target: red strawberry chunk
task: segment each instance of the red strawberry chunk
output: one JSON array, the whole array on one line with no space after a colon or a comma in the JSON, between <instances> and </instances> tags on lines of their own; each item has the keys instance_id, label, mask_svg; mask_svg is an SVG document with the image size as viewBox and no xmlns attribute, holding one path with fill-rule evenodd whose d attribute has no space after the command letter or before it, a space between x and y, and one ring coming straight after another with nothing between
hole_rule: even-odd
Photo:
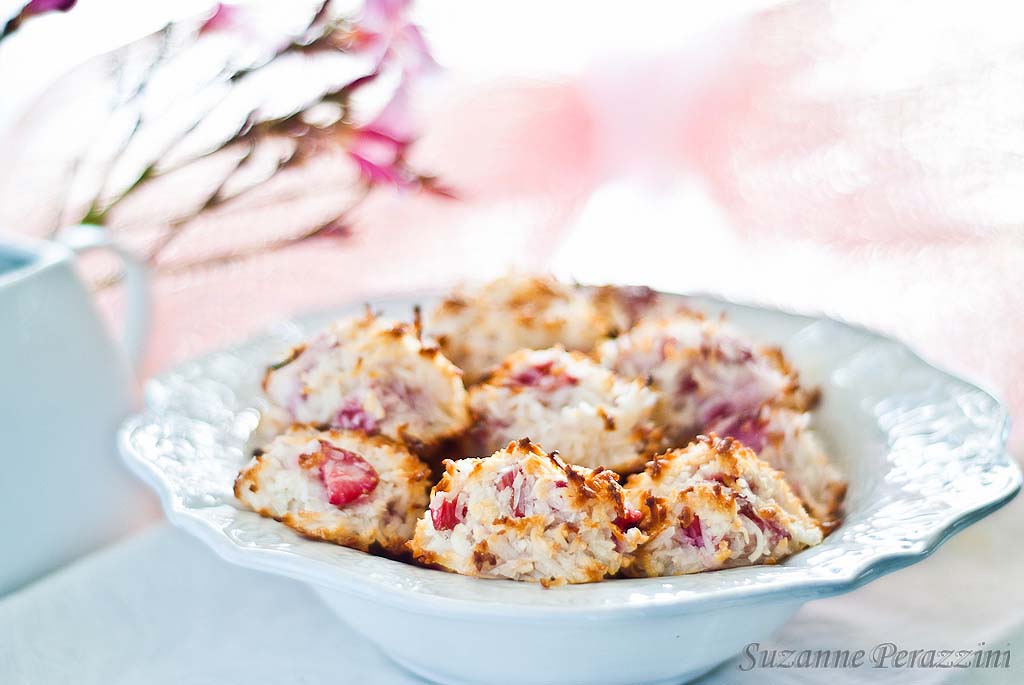
<instances>
[{"instance_id":1,"label":"red strawberry chunk","mask_svg":"<svg viewBox=\"0 0 1024 685\"><path fill-rule=\"evenodd\" d=\"M550 392L566 386L579 384L579 380L562 369L554 369L554 360L549 360L525 369L511 377L511 381L518 386L536 387L545 392Z\"/></svg>"},{"instance_id":2,"label":"red strawberry chunk","mask_svg":"<svg viewBox=\"0 0 1024 685\"><path fill-rule=\"evenodd\" d=\"M514 467L504 472L499 479L497 485L498 490L501 490L513 487L517 473L522 472Z\"/></svg>"},{"instance_id":3,"label":"red strawberry chunk","mask_svg":"<svg viewBox=\"0 0 1024 685\"><path fill-rule=\"evenodd\" d=\"M779 523L771 519L766 520L757 514L749 501L741 500L738 511L738 513L746 517L754 523L763 531L771 534L774 540L772 544L779 539L791 537L789 533Z\"/></svg>"},{"instance_id":4,"label":"red strawberry chunk","mask_svg":"<svg viewBox=\"0 0 1024 685\"><path fill-rule=\"evenodd\" d=\"M463 505L461 513L457 511L457 497L453 499L442 499L439 504L430 509L431 519L435 530L451 530L464 518L467 512L467 506Z\"/></svg>"},{"instance_id":5,"label":"red strawberry chunk","mask_svg":"<svg viewBox=\"0 0 1024 685\"><path fill-rule=\"evenodd\" d=\"M549 360L540 364L535 365L521 371L512 377L513 382L520 385L531 386L539 384L542 379L551 372L554 362Z\"/></svg>"},{"instance_id":6,"label":"red strawberry chunk","mask_svg":"<svg viewBox=\"0 0 1024 685\"><path fill-rule=\"evenodd\" d=\"M704 426L733 416L736 412L736 408L732 403L727 400L719 400L710 402L701 408L701 419Z\"/></svg>"},{"instance_id":7,"label":"red strawberry chunk","mask_svg":"<svg viewBox=\"0 0 1024 685\"><path fill-rule=\"evenodd\" d=\"M689 541L693 545L699 547L704 547L704 541L703 534L699 518L694 515L689 525L680 531L684 539Z\"/></svg>"},{"instance_id":8,"label":"red strawberry chunk","mask_svg":"<svg viewBox=\"0 0 1024 685\"><path fill-rule=\"evenodd\" d=\"M693 376L692 372L688 372L679 379L678 385L677 394L684 396L689 395L695 392L700 388L699 384Z\"/></svg>"},{"instance_id":9,"label":"red strawberry chunk","mask_svg":"<svg viewBox=\"0 0 1024 685\"><path fill-rule=\"evenodd\" d=\"M320 470L321 479L327 489L330 503L335 506L342 507L363 499L375 490L379 481L378 475L372 465L355 453L336 447L325 441L320 440L321 452L325 458Z\"/></svg>"},{"instance_id":10,"label":"red strawberry chunk","mask_svg":"<svg viewBox=\"0 0 1024 685\"><path fill-rule=\"evenodd\" d=\"M504 472L498 480L497 487L499 491L513 487L512 500L513 515L517 517L522 517L526 515L525 506L525 497L522 491L526 485L524 480L519 490L515 492L514 485L517 477L522 474L522 466L516 465Z\"/></svg>"},{"instance_id":11,"label":"red strawberry chunk","mask_svg":"<svg viewBox=\"0 0 1024 685\"><path fill-rule=\"evenodd\" d=\"M360 430L368 434L374 434L378 431L379 423L377 419L365 411L358 400L349 399L342 406L336 414L333 421L334 425L340 428L350 430Z\"/></svg>"},{"instance_id":12,"label":"red strawberry chunk","mask_svg":"<svg viewBox=\"0 0 1024 685\"><path fill-rule=\"evenodd\" d=\"M634 527L638 524L642 517L642 512L633 508L628 505L625 505L623 514L617 518L614 522L618 527L624 531Z\"/></svg>"}]
</instances>

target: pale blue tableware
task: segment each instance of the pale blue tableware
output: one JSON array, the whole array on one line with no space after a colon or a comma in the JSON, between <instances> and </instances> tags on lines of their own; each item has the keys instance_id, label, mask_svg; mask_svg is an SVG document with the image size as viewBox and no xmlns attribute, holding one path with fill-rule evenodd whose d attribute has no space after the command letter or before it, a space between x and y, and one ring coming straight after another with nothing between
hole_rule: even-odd
<instances>
[{"instance_id":1,"label":"pale blue tableware","mask_svg":"<svg viewBox=\"0 0 1024 685\"><path fill-rule=\"evenodd\" d=\"M115 436L118 425L135 406L134 365L138 362L147 325L145 269L109 242L106 230L83 225L64 231L56 242L0 234L0 469L0 596L113 539L154 516L150 497L116 458ZM75 253L95 249L113 250L121 256L126 274L127 311L123 346L116 343L98 315L91 293L75 271Z\"/></svg>"},{"instance_id":2,"label":"pale blue tableware","mask_svg":"<svg viewBox=\"0 0 1024 685\"><path fill-rule=\"evenodd\" d=\"M741 306L707 298L691 298L689 304L711 312L724 311L733 322L761 340L781 345L806 382L821 386L824 399L814 423L850 483L843 524L821 544L774 566L757 566L678 577L610 580L599 583L546 589L535 584L472 578L423 568L302 537L284 525L242 509L231 493L235 474L248 457L262 406L258 384L268 362L332 317L323 316L281 325L268 335L184 365L148 383L145 412L127 421L120 434L126 462L159 493L170 521L202 539L228 561L306 581L339 616L409 670L444 683L584 684L675 683L697 676L739 652L745 644L764 639L809 600L840 594L928 556L949 536L1005 504L1020 488L1022 474L1006 453L1008 418L1005 409L987 392L928 364L900 343L836 321ZM430 304L425 295L373 303L386 313L407 318L414 303ZM344 308L331 315L353 313L357 308Z\"/></svg>"}]
</instances>

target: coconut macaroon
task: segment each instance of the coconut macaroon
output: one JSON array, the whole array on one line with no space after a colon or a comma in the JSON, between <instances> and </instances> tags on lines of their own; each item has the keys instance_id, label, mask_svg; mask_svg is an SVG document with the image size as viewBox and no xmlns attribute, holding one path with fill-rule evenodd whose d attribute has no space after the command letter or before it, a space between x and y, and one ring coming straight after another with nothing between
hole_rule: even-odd
<instances>
[{"instance_id":1,"label":"coconut macaroon","mask_svg":"<svg viewBox=\"0 0 1024 685\"><path fill-rule=\"evenodd\" d=\"M806 513L802 503L779 473L735 439L701 436L685 449L672 450L654 459L643 473L630 477L625 488L629 505L643 512L640 527L651 537L637 550L628 574L636 576L678 575L759 563L774 563L804 548L820 543L823 536L819 523Z\"/></svg>"},{"instance_id":2,"label":"coconut macaroon","mask_svg":"<svg viewBox=\"0 0 1024 685\"><path fill-rule=\"evenodd\" d=\"M475 424L468 434L468 449L479 455L489 454L525 434L556 451L569 463L594 468L601 466L622 472L637 471L658 448L661 433L651 420L659 401L659 395L638 381L622 379L583 354L556 347L544 350L522 350L509 356L487 381L471 388L469 401Z\"/></svg>"},{"instance_id":3,"label":"coconut macaroon","mask_svg":"<svg viewBox=\"0 0 1024 685\"><path fill-rule=\"evenodd\" d=\"M374 544L393 553L400 553L411 537L417 520L427 505L430 469L403 446L378 436L371 437L357 431L319 431L308 426L296 425L275 439L243 468L233 485L236 497L256 512L282 522L305 535L366 551Z\"/></svg>"},{"instance_id":4,"label":"coconut macaroon","mask_svg":"<svg viewBox=\"0 0 1024 685\"><path fill-rule=\"evenodd\" d=\"M596 353L602 364L624 377L646 379L666 397L658 418L665 426L670 446L681 446L715 422L727 417L746 415L758 409L765 401L788 395L796 405L810 400L799 387L796 376L777 348L755 347L721 320L710 320L693 311L681 311L671 316L643 320L627 333L600 345Z\"/></svg>"},{"instance_id":5,"label":"coconut macaroon","mask_svg":"<svg viewBox=\"0 0 1024 685\"><path fill-rule=\"evenodd\" d=\"M365 315L341 319L306 343L294 348L286 358L268 369L262 384L267 396L285 415L285 424L293 422L361 430L369 434L380 434L413 445L429 445L462 432L470 422L466 392L459 370L440 351L436 345L420 336L418 325L400 323L378 317L368 311Z\"/></svg>"},{"instance_id":6,"label":"coconut macaroon","mask_svg":"<svg viewBox=\"0 0 1024 685\"><path fill-rule=\"evenodd\" d=\"M636 526L641 513L626 506L616 473L569 466L554 453L547 453L526 438L511 443L489 457L445 461L446 472L431 494L429 508L418 523L409 547L419 561L471 576L540 582L544 585L595 582L629 565L630 555L645 536Z\"/></svg>"},{"instance_id":7,"label":"coconut macaroon","mask_svg":"<svg viewBox=\"0 0 1024 685\"><path fill-rule=\"evenodd\" d=\"M831 525L838 520L840 507L847 487L840 472L830 461L827 453L819 438L810 427L811 413L795 410L776 402L768 402L751 415L725 418L711 424L707 429L723 436L735 437L774 468L782 471L793 490L803 501L810 513L824 523Z\"/></svg>"},{"instance_id":8,"label":"coconut macaroon","mask_svg":"<svg viewBox=\"0 0 1024 685\"><path fill-rule=\"evenodd\" d=\"M425 328L429 334L437 338L446 356L463 369L468 385L477 382L508 355L520 349L541 349L560 344L570 350L590 351L600 339L625 330L658 301L658 294L646 287L615 287L589 288L562 283L550 277L515 274L496 279L476 288L459 289L440 302L426 317Z\"/></svg>"}]
</instances>

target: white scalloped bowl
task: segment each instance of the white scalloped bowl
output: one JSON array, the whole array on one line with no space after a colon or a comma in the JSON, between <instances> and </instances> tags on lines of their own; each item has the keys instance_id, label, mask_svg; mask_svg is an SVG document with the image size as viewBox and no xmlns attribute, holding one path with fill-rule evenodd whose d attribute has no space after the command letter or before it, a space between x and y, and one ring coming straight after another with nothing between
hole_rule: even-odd
<instances>
[{"instance_id":1,"label":"white scalloped bowl","mask_svg":"<svg viewBox=\"0 0 1024 685\"><path fill-rule=\"evenodd\" d=\"M147 384L146 410L123 425L119 441L126 463L158 492L170 521L194 534L230 562L308 582L340 617L412 672L446 683L677 683L704 673L777 628L806 601L847 592L879 576L925 558L950 535L1007 503L1021 487L1021 473L1006 453L1008 414L990 394L927 364L901 344L842 323L731 304L709 298L688 298L691 304L706 311L721 311L757 338L781 345L807 382L821 385L824 399L815 422L850 484L844 524L821 544L779 564L676 577L613 580L595 584L545 589L535 584L476 579L418 567L301 537L282 524L241 509L232 494L232 481L248 455L247 442L260 417L259 379L267 362L311 331L354 307L282 325L264 337L181 366ZM387 314L407 318L415 300L426 304L432 297L391 299L374 305Z\"/></svg>"}]
</instances>

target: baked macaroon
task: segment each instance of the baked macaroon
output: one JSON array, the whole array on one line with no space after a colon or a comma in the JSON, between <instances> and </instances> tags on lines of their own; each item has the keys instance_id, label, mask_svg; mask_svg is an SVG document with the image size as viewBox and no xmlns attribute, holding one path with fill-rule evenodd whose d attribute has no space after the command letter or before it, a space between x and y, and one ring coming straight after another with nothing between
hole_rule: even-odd
<instances>
[{"instance_id":1,"label":"baked macaroon","mask_svg":"<svg viewBox=\"0 0 1024 685\"><path fill-rule=\"evenodd\" d=\"M521 350L512 354L485 381L471 388L469 402L474 421L466 442L469 453L478 456L490 454L513 440L526 435L554 450L569 463L590 468L604 467L621 472L638 471L661 443L661 433L652 420L660 399L658 394L639 381L623 379L583 354L555 347L543 350Z\"/></svg>"},{"instance_id":2,"label":"baked macaroon","mask_svg":"<svg viewBox=\"0 0 1024 685\"><path fill-rule=\"evenodd\" d=\"M445 474L431 493L430 506L418 523L409 548L419 561L469 576L539 582L545 585L594 582L616 573L630 563L630 555L644 537L636 525L641 513L626 506L616 473L606 470L569 466L554 453L548 453L526 438L511 443L488 457L445 461Z\"/></svg>"},{"instance_id":3,"label":"baked macaroon","mask_svg":"<svg viewBox=\"0 0 1024 685\"><path fill-rule=\"evenodd\" d=\"M707 427L710 432L738 439L774 468L782 472L795 493L800 497L812 515L830 527L838 521L842 502L846 491L846 484L841 473L830 461L828 454L814 430L810 427L811 417L810 412L798 411L778 402L768 402L751 415L723 418Z\"/></svg>"},{"instance_id":4,"label":"baked macaroon","mask_svg":"<svg viewBox=\"0 0 1024 685\"><path fill-rule=\"evenodd\" d=\"M642 512L641 527L649 537L637 550L627 573L634 576L678 575L762 563L774 563L798 551L821 542L823 534L819 523L808 514L781 474L735 439L701 436L686 448L672 450L652 460L644 472L630 477L625 488L628 505Z\"/></svg>"},{"instance_id":5,"label":"baked macaroon","mask_svg":"<svg viewBox=\"0 0 1024 685\"><path fill-rule=\"evenodd\" d=\"M559 344L567 349L590 352L599 340L626 330L644 313L659 301L658 294L646 287L606 287L593 288L563 283L549 276L511 274L472 288L460 288L437 304L425 319L425 330L438 340L446 356L464 371L466 384L476 383L510 354L521 349L543 349Z\"/></svg>"},{"instance_id":6,"label":"baked macaroon","mask_svg":"<svg viewBox=\"0 0 1024 685\"><path fill-rule=\"evenodd\" d=\"M264 392L283 417L275 419L273 411L268 414L269 419L286 425L295 422L364 431L368 434L380 434L413 446L429 446L461 433L469 424L468 398L460 372L441 352L437 345L421 336L418 325L381 318L368 311L364 315L346 318L336 322L306 343L294 348L288 356L268 369L263 380Z\"/></svg>"},{"instance_id":7,"label":"baked macaroon","mask_svg":"<svg viewBox=\"0 0 1024 685\"><path fill-rule=\"evenodd\" d=\"M307 536L366 551L373 545L395 554L402 552L413 533L417 520L427 505L430 469L403 446L379 436L368 436L358 431L320 431L308 426L295 425L267 445L242 469L234 484L234 493L246 506L264 516L276 519Z\"/></svg>"},{"instance_id":8,"label":"baked macaroon","mask_svg":"<svg viewBox=\"0 0 1024 685\"><path fill-rule=\"evenodd\" d=\"M665 396L658 419L664 425L669 447L683 446L713 423L724 418L747 415L755 411L766 401L788 395L797 404L805 401L796 376L777 348L755 346L720 319L708 319L694 311L680 311L672 316L643 320L627 333L598 345L597 356L603 365L624 377L645 379Z\"/></svg>"}]
</instances>

